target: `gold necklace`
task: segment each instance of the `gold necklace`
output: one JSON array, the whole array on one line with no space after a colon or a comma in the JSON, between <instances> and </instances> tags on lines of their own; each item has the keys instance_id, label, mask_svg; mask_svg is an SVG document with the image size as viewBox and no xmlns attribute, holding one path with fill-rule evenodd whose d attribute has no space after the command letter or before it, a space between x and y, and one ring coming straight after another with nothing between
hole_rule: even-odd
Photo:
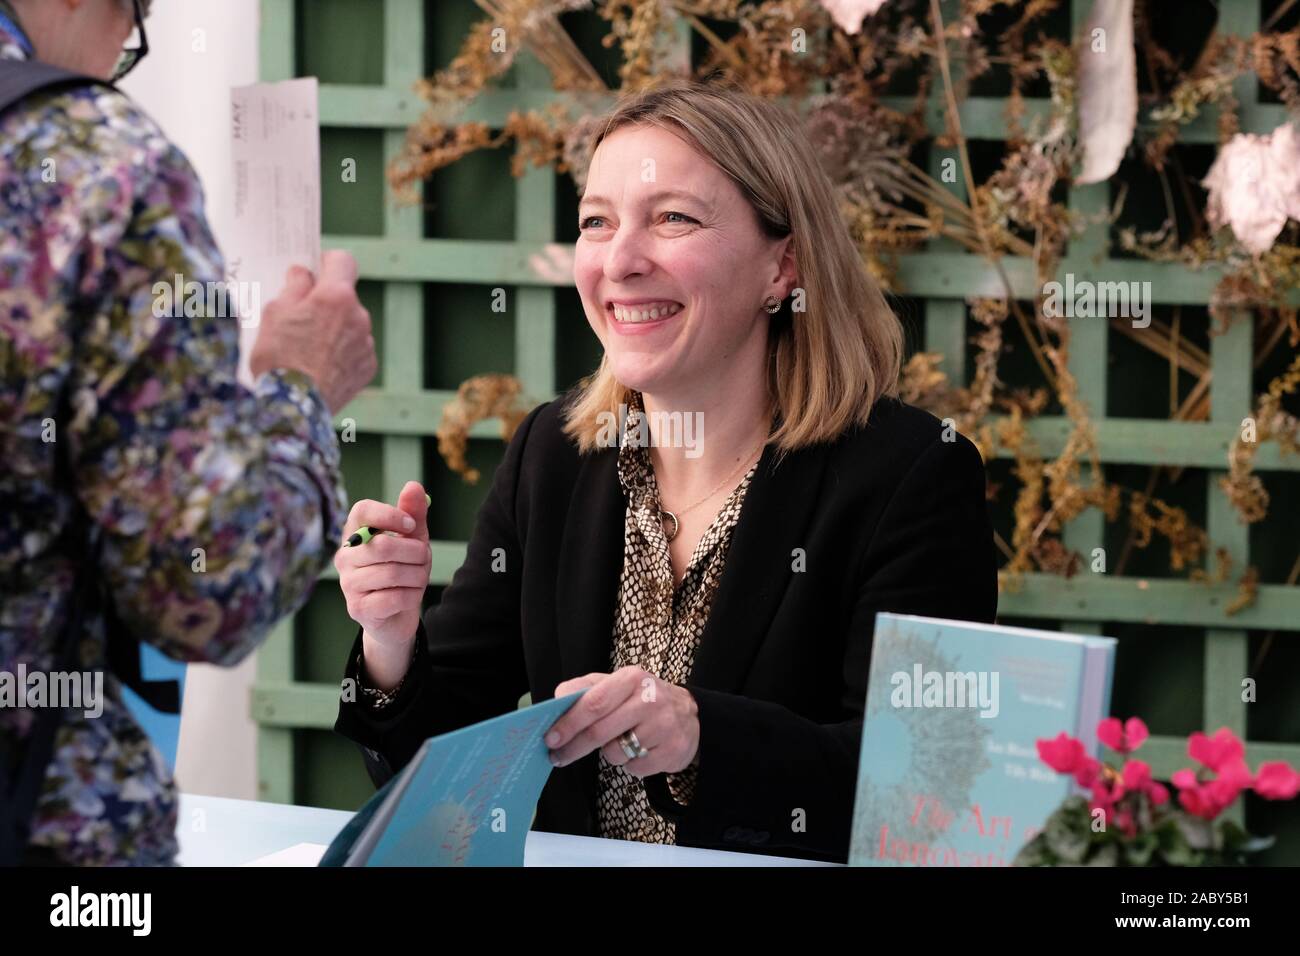
<instances>
[{"instance_id":1,"label":"gold necklace","mask_svg":"<svg viewBox=\"0 0 1300 956\"><path fill-rule=\"evenodd\" d=\"M741 466L730 473L709 492L691 505L676 512L665 509L661 504L658 508L658 516L667 541L671 542L677 535L680 529L679 515L684 515L709 499L729 481L733 479L755 456L756 451L759 455L768 438L764 437L754 451L743 461ZM667 523L671 519L671 532Z\"/></svg>"}]
</instances>

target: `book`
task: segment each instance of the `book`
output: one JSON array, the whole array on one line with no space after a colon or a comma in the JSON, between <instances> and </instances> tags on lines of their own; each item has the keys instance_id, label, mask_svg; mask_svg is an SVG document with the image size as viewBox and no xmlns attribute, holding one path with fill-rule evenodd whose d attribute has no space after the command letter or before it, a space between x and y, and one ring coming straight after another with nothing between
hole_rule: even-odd
<instances>
[{"instance_id":1,"label":"book","mask_svg":"<svg viewBox=\"0 0 1300 956\"><path fill-rule=\"evenodd\" d=\"M1096 726L1109 710L1116 640L1110 638L881 612L877 614L867 687L849 859L850 866L1006 866L1075 787L1072 776L1057 774L1038 758L1036 741L1066 732L1080 739L1091 754L1097 756Z\"/></svg>"},{"instance_id":2,"label":"book","mask_svg":"<svg viewBox=\"0 0 1300 956\"><path fill-rule=\"evenodd\" d=\"M538 800L552 768L544 740L545 733L585 692L585 688L573 694L540 703L426 740L403 770L382 787L344 827L321 858L320 866L523 866L526 839Z\"/></svg>"}]
</instances>

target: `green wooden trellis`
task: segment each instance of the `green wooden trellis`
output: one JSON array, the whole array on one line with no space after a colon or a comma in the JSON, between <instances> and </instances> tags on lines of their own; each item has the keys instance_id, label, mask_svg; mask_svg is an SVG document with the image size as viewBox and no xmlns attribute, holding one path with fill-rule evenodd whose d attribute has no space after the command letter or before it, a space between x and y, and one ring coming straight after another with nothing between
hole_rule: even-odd
<instances>
[{"instance_id":1,"label":"green wooden trellis","mask_svg":"<svg viewBox=\"0 0 1300 956\"><path fill-rule=\"evenodd\" d=\"M550 169L532 169L516 185L514 242L424 238L419 213L385 204L382 236L326 235L324 245L355 253L363 280L382 284L383 325L402 333L380 335L382 387L367 389L339 418L355 420L358 431L379 437L380 496L393 501L405 480L423 474L423 447L452 392L424 388L425 283L456 282L516 287L513 365L529 396L540 399L556 394L557 319L554 289L570 282L541 275L530 263L540 255L565 272L573 247L553 241L557 183ZM1222 610L1236 595L1235 584L1212 586L1182 580L1098 575L1058 576L1029 573L1021 590L1000 597L1000 617L1058 619L1067 630L1097 633L1111 621L1182 625L1204 629L1201 727L1229 726L1245 740L1248 729L1240 682L1248 673L1248 630L1300 630L1300 588L1261 583L1255 603L1229 619ZM1082 398L1092 410L1102 461L1107 464L1184 466L1208 470L1211 479L1223 474L1230 444L1251 407L1252 325L1242 320L1210 340L1214 379L1208 423L1106 418L1108 323L1085 319L1072 325L1070 363ZM299 733L331 728L337 712L337 684L299 679L303 663L295 652L295 622L286 620L260 651L251 708L258 726L259 797L284 803L301 799ZM322 83L321 127L379 131L385 158L398 152L406 129L425 109L410 85L425 72L426 4L421 0L368 0L383 11L383 83L376 85ZM898 283L926 304L924 347L945 354L947 368L962 370L966 359L966 298L1004 296L1000 281L980 258L942 241L900 260ZM1092 281L1150 281L1156 304L1205 305L1219 275L1160 263L1110 258L1104 227L1095 227L1073 241L1059 271ZM486 92L464 116L498 128L512 109L539 109L567 95L550 91L546 71L525 53L515 67L518 88ZM297 75L297 10L295 0L262 0L261 77L269 82ZM1249 564L1248 530L1210 479L1206 500L1209 541L1228 550L1237 569ZM969 140L1005 139L1004 100L973 95L960 103L960 122ZM1248 132L1268 132L1285 119L1284 106L1260 102L1251 74L1236 83L1241 128ZM1246 35L1259 28L1259 0L1223 0L1219 6L1219 30ZM1028 431L1046 456L1058 454L1071 430L1068 418L1047 415L1032 421ZM1155 736L1144 752L1162 776L1187 763L1182 737ZM1103 543L1103 517L1093 509L1066 530L1066 546L1086 554ZM445 584L464 557L463 541L434 541L431 584ZM1280 758L1300 765L1300 742L1249 741L1251 764ZM1002 260L1017 298L1033 299L1036 289L1032 262L1010 256ZM1070 208L1092 213L1109 207L1106 183L1071 189ZM1255 457L1257 471L1300 471L1300 461L1266 443ZM1182 130L1184 142L1218 142L1212 110ZM932 95L926 119L933 133L946 131L942 87ZM1027 116L1045 114L1046 101L1026 100ZM1071 17L1077 31L1088 7L1076 0ZM932 172L953 152L935 148L931 156ZM472 436L495 437L494 423L479 423ZM583 95L589 110L614 101ZM911 98L898 96L886 103L906 111ZM337 579L332 567L322 579Z\"/></svg>"}]
</instances>

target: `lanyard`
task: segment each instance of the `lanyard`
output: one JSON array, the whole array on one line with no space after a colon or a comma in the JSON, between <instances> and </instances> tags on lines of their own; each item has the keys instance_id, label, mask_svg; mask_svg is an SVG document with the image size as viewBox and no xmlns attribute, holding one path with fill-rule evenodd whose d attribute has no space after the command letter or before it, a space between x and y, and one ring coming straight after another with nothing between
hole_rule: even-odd
<instances>
[{"instance_id":1,"label":"lanyard","mask_svg":"<svg viewBox=\"0 0 1300 956\"><path fill-rule=\"evenodd\" d=\"M22 29L0 10L0 28L5 30L13 35L24 52L28 58L35 57L35 51Z\"/></svg>"}]
</instances>

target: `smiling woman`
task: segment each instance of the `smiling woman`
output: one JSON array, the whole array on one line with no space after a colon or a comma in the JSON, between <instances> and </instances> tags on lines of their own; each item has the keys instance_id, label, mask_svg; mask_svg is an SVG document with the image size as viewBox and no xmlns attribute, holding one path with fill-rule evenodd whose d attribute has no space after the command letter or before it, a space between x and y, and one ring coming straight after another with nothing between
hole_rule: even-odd
<instances>
[{"instance_id":1,"label":"smiling woman","mask_svg":"<svg viewBox=\"0 0 1300 956\"><path fill-rule=\"evenodd\" d=\"M596 141L582 199L573 277L588 321L605 350L600 369L568 394L534 410L516 431L477 520L465 560L435 608L421 612L430 563L423 488L409 482L394 507L374 500L355 504L344 533L366 524L394 532L335 556L350 616L361 625L346 668L363 693L341 703L336 729L359 743L372 779L380 785L403 767L426 737L511 710L525 691L536 701L589 689L546 735L554 766L532 825L541 830L844 861L847 855L870 648L877 611L992 622L998 600L982 458L971 441L895 397L903 342L899 324L860 262L825 177L794 113L733 88L681 82L631 96L617 105ZM698 421L690 448L664 434L664 421ZM608 447L610 417L621 422L618 447Z\"/></svg>"},{"instance_id":2,"label":"smiling woman","mask_svg":"<svg viewBox=\"0 0 1300 956\"><path fill-rule=\"evenodd\" d=\"M667 87L624 101L598 134L581 204L574 276L588 319L605 348L605 360L567 416L567 430L585 451L590 448L595 416L624 402L630 389L659 394L701 390L780 415L771 439L783 452L836 437L852 424L864 425L877 396L896 393L903 346L900 325L866 270L840 217L832 186L821 172L798 116L729 87ZM656 295L677 311L677 319L633 328L617 307L653 308ZM659 266L651 276L642 268L648 260Z\"/></svg>"}]
</instances>

